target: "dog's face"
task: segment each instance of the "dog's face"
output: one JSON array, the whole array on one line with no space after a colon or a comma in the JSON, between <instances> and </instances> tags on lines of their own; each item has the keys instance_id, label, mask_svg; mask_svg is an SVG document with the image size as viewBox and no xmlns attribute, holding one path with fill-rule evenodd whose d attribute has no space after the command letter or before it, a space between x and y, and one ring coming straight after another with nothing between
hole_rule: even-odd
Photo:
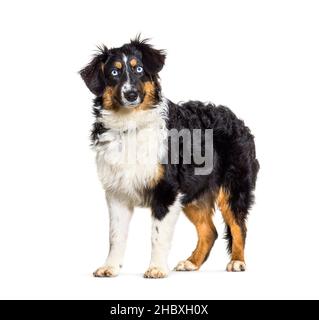
<instances>
[{"instance_id":1,"label":"dog's face","mask_svg":"<svg viewBox=\"0 0 319 320\"><path fill-rule=\"evenodd\" d=\"M137 39L119 48L107 49L106 47L100 48L100 52L93 59L84 69L80 71L80 75L92 93L99 97L102 97L103 107L108 110L139 109L145 110L152 107L157 101L160 90L160 86L158 82L158 74L164 65L165 59L164 51L155 49L144 41Z\"/></svg>"}]
</instances>

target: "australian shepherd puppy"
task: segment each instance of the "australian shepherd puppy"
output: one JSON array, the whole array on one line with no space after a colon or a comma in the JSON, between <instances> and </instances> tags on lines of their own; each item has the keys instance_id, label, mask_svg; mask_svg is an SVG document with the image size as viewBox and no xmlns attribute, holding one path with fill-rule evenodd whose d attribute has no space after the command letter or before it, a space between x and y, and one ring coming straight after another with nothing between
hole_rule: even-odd
<instances>
[{"instance_id":1,"label":"australian shepherd puppy","mask_svg":"<svg viewBox=\"0 0 319 320\"><path fill-rule=\"evenodd\" d=\"M220 209L226 225L226 235L231 260L226 267L227 271L242 271L246 269L244 254L244 249L246 234L246 219L254 198L253 193L259 166L255 153L254 138L249 129L226 107L194 101L178 104L173 103L162 95L158 75L165 63L165 51L155 49L146 41L138 38L121 47L109 49L103 45L94 59L79 73L89 89L95 95L94 106L95 122L91 133L92 143L96 153L98 175L105 191L110 218L110 249L105 264L94 272L95 277L110 277L118 275L122 265L130 221L135 206L150 207L152 215L152 249L150 265L144 275L147 278L162 278L167 276L169 272L167 261L172 239L174 227L180 212L183 211L195 227L198 235L197 245L191 256L177 265L175 271L191 271L198 270L208 257L217 235L212 219L216 205Z\"/></svg>"}]
</instances>

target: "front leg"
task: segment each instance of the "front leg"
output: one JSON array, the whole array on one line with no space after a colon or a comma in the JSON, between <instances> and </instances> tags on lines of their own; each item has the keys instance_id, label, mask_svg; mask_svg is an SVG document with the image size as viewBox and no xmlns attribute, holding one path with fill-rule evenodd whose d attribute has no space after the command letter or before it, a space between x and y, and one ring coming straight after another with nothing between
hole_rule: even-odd
<instances>
[{"instance_id":1,"label":"front leg","mask_svg":"<svg viewBox=\"0 0 319 320\"><path fill-rule=\"evenodd\" d=\"M133 207L129 205L125 202L118 199L112 196L106 196L107 200L109 213L109 226L110 224L109 233L109 238L110 248L108 256L104 265L96 270L94 273L94 277L113 277L118 275L123 262L124 255L129 226L133 211Z\"/></svg>"},{"instance_id":2,"label":"front leg","mask_svg":"<svg viewBox=\"0 0 319 320\"><path fill-rule=\"evenodd\" d=\"M181 197L177 196L173 204L168 207L164 212L162 207L154 207L152 214L152 249L150 266L143 276L146 278L163 278L168 276L169 270L167 261L176 222L180 212L181 208L180 198Z\"/></svg>"}]
</instances>

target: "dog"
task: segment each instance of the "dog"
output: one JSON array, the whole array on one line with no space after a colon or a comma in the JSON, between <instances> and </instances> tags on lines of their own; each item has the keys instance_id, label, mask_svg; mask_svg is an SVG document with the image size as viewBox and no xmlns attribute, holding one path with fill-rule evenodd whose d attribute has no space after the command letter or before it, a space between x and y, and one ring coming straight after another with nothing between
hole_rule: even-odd
<instances>
[{"instance_id":1,"label":"dog","mask_svg":"<svg viewBox=\"0 0 319 320\"><path fill-rule=\"evenodd\" d=\"M98 47L98 52L89 64L80 71L80 75L88 88L95 96L93 109L95 120L91 134L92 144L96 154L96 160L99 178L105 191L110 219L110 249L105 264L94 272L95 277L112 277L118 275L122 266L129 225L135 207L147 207L151 209L152 217L152 249L150 265L144 274L145 278L165 278L169 273L167 260L171 244L174 227L180 212L183 211L196 228L198 239L196 248L187 260L179 262L174 270L181 271L197 271L207 259L217 237L217 232L212 219L216 206L220 209L226 226L226 237L231 258L226 268L227 271L246 271L244 252L246 233L246 219L250 208L254 201L254 192L259 165L256 158L254 138L247 126L227 107L196 101L175 104L162 95L159 77L159 73L164 66L166 55L165 51L156 49L150 44L148 39L142 40L139 36L123 46L109 49L105 46ZM195 160L196 147L205 147L205 152L212 157L212 169L207 171L206 165ZM198 133L195 145L195 134L189 139L193 145L184 152L185 140L180 132ZM212 131L212 139L208 145L203 136L203 130ZM172 132L178 135L174 146L167 142L172 140Z\"/></svg>"}]
</instances>

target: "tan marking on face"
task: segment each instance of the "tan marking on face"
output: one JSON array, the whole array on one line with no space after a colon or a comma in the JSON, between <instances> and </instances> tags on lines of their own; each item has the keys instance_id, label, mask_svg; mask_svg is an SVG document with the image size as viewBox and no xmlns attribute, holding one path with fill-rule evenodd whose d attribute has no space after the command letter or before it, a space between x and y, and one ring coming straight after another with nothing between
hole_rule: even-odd
<instances>
[{"instance_id":1,"label":"tan marking on face","mask_svg":"<svg viewBox=\"0 0 319 320\"><path fill-rule=\"evenodd\" d=\"M242 231L240 227L236 221L234 214L231 209L229 203L229 192L221 188L218 195L217 199L217 203L222 213L223 218L225 222L229 227L231 231L232 239L232 245L231 260L235 260L244 261L244 243L243 238Z\"/></svg>"},{"instance_id":2,"label":"tan marking on face","mask_svg":"<svg viewBox=\"0 0 319 320\"><path fill-rule=\"evenodd\" d=\"M115 92L115 88L108 86L105 89L105 90L102 97L103 99L102 106L103 104L104 109L109 110L116 110L118 109L118 105L115 103L114 102L113 96Z\"/></svg>"},{"instance_id":3,"label":"tan marking on face","mask_svg":"<svg viewBox=\"0 0 319 320\"><path fill-rule=\"evenodd\" d=\"M118 69L122 69L122 63L120 61L116 61L114 64L114 68L115 67Z\"/></svg>"},{"instance_id":4,"label":"tan marking on face","mask_svg":"<svg viewBox=\"0 0 319 320\"><path fill-rule=\"evenodd\" d=\"M137 59L133 58L132 58L129 63L130 63L131 67L133 67L134 68L137 64Z\"/></svg>"},{"instance_id":5,"label":"tan marking on face","mask_svg":"<svg viewBox=\"0 0 319 320\"><path fill-rule=\"evenodd\" d=\"M196 248L193 252L191 256L187 260L189 261L198 268L204 263L207 258L214 243L217 237L217 232L212 220L213 210L213 201L212 197L204 196L204 197L185 206L183 210L188 219L193 223L197 231L198 236L198 240Z\"/></svg>"},{"instance_id":6,"label":"tan marking on face","mask_svg":"<svg viewBox=\"0 0 319 320\"><path fill-rule=\"evenodd\" d=\"M143 87L144 95L144 99L142 103L137 106L134 110L138 111L142 110L146 110L151 108L155 103L155 86L154 82L150 81L146 81L148 82L145 82Z\"/></svg>"},{"instance_id":7,"label":"tan marking on face","mask_svg":"<svg viewBox=\"0 0 319 320\"><path fill-rule=\"evenodd\" d=\"M126 108L122 108L116 102L113 98L114 93L115 95L116 90L116 86L112 87L108 86L105 90L103 96L103 107L107 110L112 110L117 111L123 113L127 113L150 109L155 103L155 86L154 82L148 81L143 84L143 86L144 98L142 103L133 108L130 109Z\"/></svg>"}]
</instances>

